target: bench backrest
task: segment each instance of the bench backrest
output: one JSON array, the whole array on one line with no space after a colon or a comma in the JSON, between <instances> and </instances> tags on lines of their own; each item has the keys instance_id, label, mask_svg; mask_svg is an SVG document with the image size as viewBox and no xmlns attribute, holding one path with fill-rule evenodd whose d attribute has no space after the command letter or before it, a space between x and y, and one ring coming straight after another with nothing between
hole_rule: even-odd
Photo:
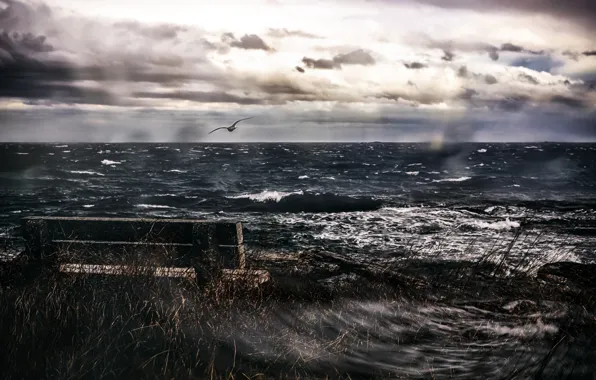
<instances>
[{"instance_id":1,"label":"bench backrest","mask_svg":"<svg viewBox=\"0 0 596 380\"><path fill-rule=\"evenodd\" d=\"M218 222L189 219L108 218L80 217L27 217L22 220L22 230L25 241L26 251L30 258L39 259L52 255L60 245L74 244L91 245L109 245L158 244L163 246L182 247L187 247L191 255L219 254L234 260L236 265L225 265L244 268L244 256L242 226L241 222Z\"/></svg>"}]
</instances>

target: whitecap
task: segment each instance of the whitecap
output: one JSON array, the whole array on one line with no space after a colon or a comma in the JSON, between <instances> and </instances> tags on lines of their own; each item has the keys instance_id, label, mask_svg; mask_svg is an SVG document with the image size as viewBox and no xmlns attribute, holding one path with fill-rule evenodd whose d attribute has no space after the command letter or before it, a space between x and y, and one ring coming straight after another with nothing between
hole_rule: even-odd
<instances>
[{"instance_id":1,"label":"whitecap","mask_svg":"<svg viewBox=\"0 0 596 380\"><path fill-rule=\"evenodd\" d=\"M491 223L487 222L477 221L474 222L474 225L480 228L496 230L509 230L513 228L518 228L520 227L520 223L515 221L512 221L508 218L507 217L505 221L500 221Z\"/></svg>"},{"instance_id":2,"label":"whitecap","mask_svg":"<svg viewBox=\"0 0 596 380\"><path fill-rule=\"evenodd\" d=\"M73 171L69 171L70 173L75 174L85 174L90 175L105 176L104 174L92 171L88 171L84 170L80 171L74 170Z\"/></svg>"},{"instance_id":3,"label":"whitecap","mask_svg":"<svg viewBox=\"0 0 596 380\"><path fill-rule=\"evenodd\" d=\"M448 178L436 180L433 180L433 182L463 182L471 179L471 177L463 176L464 177L454 178Z\"/></svg>"},{"instance_id":4,"label":"whitecap","mask_svg":"<svg viewBox=\"0 0 596 380\"><path fill-rule=\"evenodd\" d=\"M143 204L138 204L134 206L138 208L146 208L163 209L171 209L172 207L164 205Z\"/></svg>"},{"instance_id":5,"label":"whitecap","mask_svg":"<svg viewBox=\"0 0 596 380\"><path fill-rule=\"evenodd\" d=\"M291 192L286 192L270 191L266 190L259 193L251 194L246 194L234 196L230 196L226 198L239 199L249 199L254 201L261 202L273 201L278 202L282 199L288 196L293 195L303 195L303 191Z\"/></svg>"},{"instance_id":6,"label":"whitecap","mask_svg":"<svg viewBox=\"0 0 596 380\"><path fill-rule=\"evenodd\" d=\"M307 179L310 177L306 175L302 175L297 178L299 179Z\"/></svg>"},{"instance_id":7,"label":"whitecap","mask_svg":"<svg viewBox=\"0 0 596 380\"><path fill-rule=\"evenodd\" d=\"M96 206L92 204L91 204L87 204L82 206L85 208L91 208Z\"/></svg>"},{"instance_id":8,"label":"whitecap","mask_svg":"<svg viewBox=\"0 0 596 380\"><path fill-rule=\"evenodd\" d=\"M480 153L485 153L488 151L485 149L478 149L477 152Z\"/></svg>"},{"instance_id":9,"label":"whitecap","mask_svg":"<svg viewBox=\"0 0 596 380\"><path fill-rule=\"evenodd\" d=\"M114 161L105 159L100 162L104 165L114 165L121 164L121 162Z\"/></svg>"},{"instance_id":10,"label":"whitecap","mask_svg":"<svg viewBox=\"0 0 596 380\"><path fill-rule=\"evenodd\" d=\"M414 171L412 172L404 172L408 175L410 175L417 176L419 173L419 171Z\"/></svg>"}]
</instances>

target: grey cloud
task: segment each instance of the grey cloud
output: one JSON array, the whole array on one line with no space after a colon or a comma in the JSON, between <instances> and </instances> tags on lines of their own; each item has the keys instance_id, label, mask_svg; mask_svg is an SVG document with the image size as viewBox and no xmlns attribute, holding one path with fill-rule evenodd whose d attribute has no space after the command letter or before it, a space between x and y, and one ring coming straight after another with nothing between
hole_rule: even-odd
<instances>
[{"instance_id":1,"label":"grey cloud","mask_svg":"<svg viewBox=\"0 0 596 380\"><path fill-rule=\"evenodd\" d=\"M173 39L177 37L178 33L187 31L187 28L183 26L167 24L157 25L144 25L137 21L121 21L113 24L115 28L123 29L137 33L153 39L163 40L168 39Z\"/></svg>"},{"instance_id":2,"label":"grey cloud","mask_svg":"<svg viewBox=\"0 0 596 380\"><path fill-rule=\"evenodd\" d=\"M367 52L361 49L360 49L344 54L339 54L334 57L333 61L340 65L374 65L376 62L374 58Z\"/></svg>"},{"instance_id":3,"label":"grey cloud","mask_svg":"<svg viewBox=\"0 0 596 380\"><path fill-rule=\"evenodd\" d=\"M311 95L312 92L305 90L297 84L290 81L286 79L273 79L264 81L258 84L258 89L268 94L272 94L277 95L281 94L284 95Z\"/></svg>"},{"instance_id":4,"label":"grey cloud","mask_svg":"<svg viewBox=\"0 0 596 380\"><path fill-rule=\"evenodd\" d=\"M340 69L344 65L360 65L369 66L377 63L370 53L362 49L358 49L347 53L335 55L332 59L316 59L308 57L304 57L302 61L307 67L317 69Z\"/></svg>"},{"instance_id":5,"label":"grey cloud","mask_svg":"<svg viewBox=\"0 0 596 380\"><path fill-rule=\"evenodd\" d=\"M13 0L0 0L0 4L5 4L6 8L0 10L0 28L5 30L20 31L30 31L31 25L35 24L36 20L51 17L51 11L49 7L44 4L39 5L35 7L33 5L19 1Z\"/></svg>"},{"instance_id":6,"label":"grey cloud","mask_svg":"<svg viewBox=\"0 0 596 380\"><path fill-rule=\"evenodd\" d=\"M468 76L468 70L466 66L461 66L458 70L458 76L462 78L467 78Z\"/></svg>"},{"instance_id":7,"label":"grey cloud","mask_svg":"<svg viewBox=\"0 0 596 380\"><path fill-rule=\"evenodd\" d=\"M227 43L232 47L248 50L256 50L273 51L274 49L267 45L262 38L255 34L246 34L238 40L232 33L224 33L222 36L222 40Z\"/></svg>"},{"instance_id":8,"label":"grey cloud","mask_svg":"<svg viewBox=\"0 0 596 380\"><path fill-rule=\"evenodd\" d=\"M523 47L510 43L505 43L504 45L503 43L500 50L502 51L515 52L521 52L525 50Z\"/></svg>"},{"instance_id":9,"label":"grey cloud","mask_svg":"<svg viewBox=\"0 0 596 380\"><path fill-rule=\"evenodd\" d=\"M330 69L339 68L340 66L336 64L336 62L330 59L315 59L307 57L304 57L302 60L305 66L315 69Z\"/></svg>"},{"instance_id":10,"label":"grey cloud","mask_svg":"<svg viewBox=\"0 0 596 380\"><path fill-rule=\"evenodd\" d=\"M492 49L488 49L489 56L493 61L497 61L499 58L499 54L497 49L495 48L490 48Z\"/></svg>"},{"instance_id":11,"label":"grey cloud","mask_svg":"<svg viewBox=\"0 0 596 380\"><path fill-rule=\"evenodd\" d=\"M493 75L487 74L484 78L486 84L492 85L497 83L497 79Z\"/></svg>"},{"instance_id":12,"label":"grey cloud","mask_svg":"<svg viewBox=\"0 0 596 380\"><path fill-rule=\"evenodd\" d=\"M530 97L526 95L513 95L503 99L490 101L489 108L505 111L513 112L517 112L522 110L527 104L530 100Z\"/></svg>"},{"instance_id":13,"label":"grey cloud","mask_svg":"<svg viewBox=\"0 0 596 380\"><path fill-rule=\"evenodd\" d=\"M165 99L186 100L203 103L232 103L245 105L258 104L264 104L262 99L246 97L241 97L223 92L184 91L174 91L172 92L137 92L133 93L133 96L138 98L161 99Z\"/></svg>"},{"instance_id":14,"label":"grey cloud","mask_svg":"<svg viewBox=\"0 0 596 380\"><path fill-rule=\"evenodd\" d=\"M443 60L448 62L452 61L455 55L454 53L448 50L444 50L444 55L440 58Z\"/></svg>"},{"instance_id":15,"label":"grey cloud","mask_svg":"<svg viewBox=\"0 0 596 380\"><path fill-rule=\"evenodd\" d=\"M22 54L50 52L54 50L53 45L46 43L46 37L42 35L34 35L31 33L22 33L14 32L10 33L6 30L0 32L0 48L12 56L16 54Z\"/></svg>"},{"instance_id":16,"label":"grey cloud","mask_svg":"<svg viewBox=\"0 0 596 380\"><path fill-rule=\"evenodd\" d=\"M99 89L92 89L80 87L72 83L76 78L76 72L67 64L63 62L43 62L33 57L37 53L52 51L51 45L46 44L44 36L34 36L28 33L23 35L4 31L0 36L0 49L4 58L0 61L0 70L2 77L2 86L0 86L0 97L13 97L33 100L38 102L45 99L50 102L100 104L114 105L118 100L107 91Z\"/></svg>"},{"instance_id":17,"label":"grey cloud","mask_svg":"<svg viewBox=\"0 0 596 380\"><path fill-rule=\"evenodd\" d=\"M500 57L500 52L510 52L525 53L535 55L540 55L544 54L544 51L536 51L525 48L522 46L508 42L504 43L499 47L487 43L479 42L461 42L438 40L434 39L427 35L419 35L412 39L415 39L425 47L433 49L437 48L443 50L444 54L441 59L445 61L452 61L455 55L455 51L472 52L482 53L486 52L492 60L497 61Z\"/></svg>"},{"instance_id":18,"label":"grey cloud","mask_svg":"<svg viewBox=\"0 0 596 380\"><path fill-rule=\"evenodd\" d=\"M302 67L298 66L295 67L295 68L298 72L302 73L306 72L305 71Z\"/></svg>"},{"instance_id":19,"label":"grey cloud","mask_svg":"<svg viewBox=\"0 0 596 380\"><path fill-rule=\"evenodd\" d=\"M428 66L424 64L419 62L413 62L411 63L405 63L404 66L409 69L422 69L427 67Z\"/></svg>"},{"instance_id":20,"label":"grey cloud","mask_svg":"<svg viewBox=\"0 0 596 380\"><path fill-rule=\"evenodd\" d=\"M298 30L279 29L272 28L268 30L268 35L274 38L297 37L309 38L314 39L320 39L321 37L313 34Z\"/></svg>"},{"instance_id":21,"label":"grey cloud","mask_svg":"<svg viewBox=\"0 0 596 380\"><path fill-rule=\"evenodd\" d=\"M401 99L403 100L415 102L416 103L429 105L432 104L436 104L447 100L446 98L438 94L424 93L419 92L415 93L408 93L396 91L391 91L379 94L374 97L382 99L388 99L397 101Z\"/></svg>"},{"instance_id":22,"label":"grey cloud","mask_svg":"<svg viewBox=\"0 0 596 380\"><path fill-rule=\"evenodd\" d=\"M563 52L562 55L567 56L576 61L579 59L580 54L576 52L572 52L572 51L567 50Z\"/></svg>"},{"instance_id":23,"label":"grey cloud","mask_svg":"<svg viewBox=\"0 0 596 380\"><path fill-rule=\"evenodd\" d=\"M596 2L589 0L568 0L564 1L554 0L537 1L535 0L518 0L516 1L508 0L413 0L417 2L436 6L444 8L463 9L469 9L481 11L488 11L506 12L515 11L526 12L530 14L543 13L558 18L563 18L573 20L587 28L594 30L596 27L594 20L596 20Z\"/></svg>"},{"instance_id":24,"label":"grey cloud","mask_svg":"<svg viewBox=\"0 0 596 380\"><path fill-rule=\"evenodd\" d=\"M521 80L530 83L534 85L538 85L539 83L537 79L530 75L525 73L521 73L523 74L519 74L520 81Z\"/></svg>"},{"instance_id":25,"label":"grey cloud","mask_svg":"<svg viewBox=\"0 0 596 380\"><path fill-rule=\"evenodd\" d=\"M585 56L596 56L596 50L592 51L586 51L582 53Z\"/></svg>"},{"instance_id":26,"label":"grey cloud","mask_svg":"<svg viewBox=\"0 0 596 380\"><path fill-rule=\"evenodd\" d=\"M148 82L167 86L178 85L191 81L204 81L218 85L223 89L227 88L227 79L211 64L195 59L195 63L200 63L205 70L197 69L181 69L185 62L176 55L149 55L144 57L122 54L106 64L100 63L106 60L99 56L95 65L78 66L64 60L50 59L49 52L62 53L55 50L44 35L36 35L30 32L6 30L0 31L0 70L2 78L2 85L0 89L0 97L17 97L39 103L45 101L49 103L84 103L114 105L135 105L135 101L122 99L113 94L107 84L100 88L78 86L77 81L94 81L100 84L110 81L131 82ZM33 8L11 0L8 7L0 11L0 20L9 25L22 27L26 22L38 16ZM135 22L128 22L110 26L130 31L151 30L155 38L172 36L170 31L184 29L176 27L172 29L163 26L147 27ZM42 9L42 15L52 14Z\"/></svg>"},{"instance_id":27,"label":"grey cloud","mask_svg":"<svg viewBox=\"0 0 596 380\"><path fill-rule=\"evenodd\" d=\"M472 89L464 89L464 90L459 96L460 99L470 100L473 96L478 95L478 92L476 90Z\"/></svg>"},{"instance_id":28,"label":"grey cloud","mask_svg":"<svg viewBox=\"0 0 596 380\"><path fill-rule=\"evenodd\" d=\"M572 97L563 96L559 95L554 95L550 100L554 103L561 104L574 109L582 109L588 107L588 105L584 100Z\"/></svg>"}]
</instances>

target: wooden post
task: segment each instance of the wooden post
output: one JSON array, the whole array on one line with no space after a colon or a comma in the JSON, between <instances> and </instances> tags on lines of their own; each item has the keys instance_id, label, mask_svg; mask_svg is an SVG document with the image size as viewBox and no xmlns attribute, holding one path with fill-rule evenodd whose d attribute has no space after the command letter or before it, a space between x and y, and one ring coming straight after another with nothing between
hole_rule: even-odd
<instances>
[{"instance_id":1,"label":"wooden post","mask_svg":"<svg viewBox=\"0 0 596 380\"><path fill-rule=\"evenodd\" d=\"M27 218L22 221L22 234L25 240L25 253L33 260L44 260L53 255L52 248L52 243L49 234L47 220L32 218Z\"/></svg>"}]
</instances>

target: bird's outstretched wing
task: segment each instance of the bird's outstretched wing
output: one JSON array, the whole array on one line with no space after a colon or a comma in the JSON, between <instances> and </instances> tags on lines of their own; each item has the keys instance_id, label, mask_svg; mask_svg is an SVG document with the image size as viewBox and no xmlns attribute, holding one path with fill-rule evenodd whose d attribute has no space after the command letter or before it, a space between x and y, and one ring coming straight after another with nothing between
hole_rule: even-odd
<instances>
[{"instance_id":1,"label":"bird's outstretched wing","mask_svg":"<svg viewBox=\"0 0 596 380\"><path fill-rule=\"evenodd\" d=\"M210 134L218 130L222 129L226 129L229 127L221 127L217 128L213 130L210 132L208 133Z\"/></svg>"},{"instance_id":2,"label":"bird's outstretched wing","mask_svg":"<svg viewBox=\"0 0 596 380\"><path fill-rule=\"evenodd\" d=\"M234 126L241 121L250 119L254 117L253 115L253 117L249 117L241 119L238 120L233 123L232 126Z\"/></svg>"}]
</instances>

